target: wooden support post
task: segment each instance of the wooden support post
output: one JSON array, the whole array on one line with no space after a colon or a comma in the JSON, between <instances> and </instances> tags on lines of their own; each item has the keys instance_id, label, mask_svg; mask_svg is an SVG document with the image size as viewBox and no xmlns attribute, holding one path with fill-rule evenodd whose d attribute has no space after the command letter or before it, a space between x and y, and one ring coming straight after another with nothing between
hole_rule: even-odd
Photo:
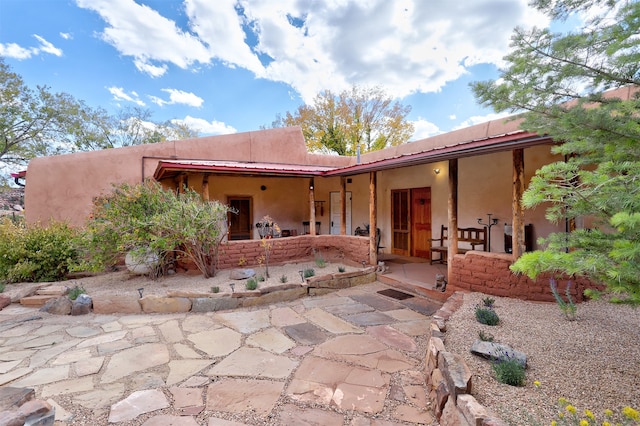
<instances>
[{"instance_id":1,"label":"wooden support post","mask_svg":"<svg viewBox=\"0 0 640 426\"><path fill-rule=\"evenodd\" d=\"M453 259L454 255L458 252L458 179L458 159L451 159L448 164L449 176L448 221L448 242L449 240L447 255L447 276L452 277Z\"/></svg>"},{"instance_id":2,"label":"wooden support post","mask_svg":"<svg viewBox=\"0 0 640 426\"><path fill-rule=\"evenodd\" d=\"M180 174L178 182L178 194L183 194L185 189L186 181L186 176L183 172L182 174Z\"/></svg>"},{"instance_id":3,"label":"wooden support post","mask_svg":"<svg viewBox=\"0 0 640 426\"><path fill-rule=\"evenodd\" d=\"M309 194L310 216L309 229L310 235L316 236L316 214L315 207L314 184L314 179L311 177L309 187Z\"/></svg>"},{"instance_id":4,"label":"wooden support post","mask_svg":"<svg viewBox=\"0 0 640 426\"><path fill-rule=\"evenodd\" d=\"M512 256L515 261L525 252L526 248L524 234L525 236L524 215L522 204L522 198L524 191L524 156L523 149L517 149L512 151L513 157L513 185L512 208L512 219L513 223L512 230Z\"/></svg>"},{"instance_id":5,"label":"wooden support post","mask_svg":"<svg viewBox=\"0 0 640 426\"><path fill-rule=\"evenodd\" d=\"M208 202L210 198L209 195L209 174L205 173L204 175L203 173L202 192L202 197L203 201Z\"/></svg>"},{"instance_id":6,"label":"wooden support post","mask_svg":"<svg viewBox=\"0 0 640 426\"><path fill-rule=\"evenodd\" d=\"M340 218L341 222L340 227L340 235L346 235L346 178L341 176L340 181L340 202L341 214Z\"/></svg>"},{"instance_id":7,"label":"wooden support post","mask_svg":"<svg viewBox=\"0 0 640 426\"><path fill-rule=\"evenodd\" d=\"M377 173L374 171L370 173L370 183L369 188L370 196L369 217L370 227L369 231L370 244L369 263L372 265L377 265Z\"/></svg>"}]
</instances>

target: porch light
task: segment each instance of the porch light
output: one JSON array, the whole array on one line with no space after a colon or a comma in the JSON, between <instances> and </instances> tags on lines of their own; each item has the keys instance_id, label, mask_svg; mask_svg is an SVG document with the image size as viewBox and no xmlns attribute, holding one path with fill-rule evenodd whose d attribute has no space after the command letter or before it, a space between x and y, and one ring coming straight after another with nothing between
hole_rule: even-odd
<instances>
[{"instance_id":1,"label":"porch light","mask_svg":"<svg viewBox=\"0 0 640 426\"><path fill-rule=\"evenodd\" d=\"M440 169L438 168L434 168L434 170L433 170L436 175L438 175L440 173Z\"/></svg>"}]
</instances>

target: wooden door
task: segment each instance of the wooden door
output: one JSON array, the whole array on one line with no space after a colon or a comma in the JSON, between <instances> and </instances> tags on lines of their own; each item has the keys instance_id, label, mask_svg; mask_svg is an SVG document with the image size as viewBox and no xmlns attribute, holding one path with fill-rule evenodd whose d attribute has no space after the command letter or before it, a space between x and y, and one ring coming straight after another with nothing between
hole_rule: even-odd
<instances>
[{"instance_id":1,"label":"wooden door","mask_svg":"<svg viewBox=\"0 0 640 426\"><path fill-rule=\"evenodd\" d=\"M429 187L423 188L415 188L411 190L411 255L417 257L430 258L430 251L432 234L431 229L431 192Z\"/></svg>"},{"instance_id":2,"label":"wooden door","mask_svg":"<svg viewBox=\"0 0 640 426\"><path fill-rule=\"evenodd\" d=\"M411 222L410 213L410 190L404 189L402 190L392 190L391 194L392 218L392 253L404 256L410 256L410 226Z\"/></svg>"},{"instance_id":3,"label":"wooden door","mask_svg":"<svg viewBox=\"0 0 640 426\"><path fill-rule=\"evenodd\" d=\"M229 206L237 213L229 213L229 240L235 240L252 239L252 201L251 197L230 197L228 199Z\"/></svg>"}]
</instances>

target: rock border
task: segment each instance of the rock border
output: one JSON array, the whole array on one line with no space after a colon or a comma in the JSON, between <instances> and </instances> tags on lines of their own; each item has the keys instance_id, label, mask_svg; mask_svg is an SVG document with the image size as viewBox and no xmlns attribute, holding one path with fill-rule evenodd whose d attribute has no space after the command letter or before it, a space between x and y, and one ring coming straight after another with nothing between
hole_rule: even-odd
<instances>
[{"instance_id":1,"label":"rock border","mask_svg":"<svg viewBox=\"0 0 640 426\"><path fill-rule=\"evenodd\" d=\"M372 266L359 271L329 274L307 278L304 282L296 284L285 284L261 288L251 291L243 290L221 293L201 293L176 290L167 292L167 296L151 295L136 297L117 295L92 297L93 313L98 314L127 314L162 313L211 312L246 307L250 307L289 301L308 296L316 296L326 294L337 290L374 282L377 278L376 274L377 268Z\"/></svg>"},{"instance_id":2,"label":"rock border","mask_svg":"<svg viewBox=\"0 0 640 426\"><path fill-rule=\"evenodd\" d=\"M462 306L464 293L457 291L452 294L438 311L433 315L430 326L430 334L427 346L425 365L425 374L429 393L428 397L437 419L441 424L452 425L497 426L508 426L506 423L479 403L471 394L472 388L472 375L461 355L446 351L444 344L446 333L446 323L454 312Z\"/></svg>"}]
</instances>

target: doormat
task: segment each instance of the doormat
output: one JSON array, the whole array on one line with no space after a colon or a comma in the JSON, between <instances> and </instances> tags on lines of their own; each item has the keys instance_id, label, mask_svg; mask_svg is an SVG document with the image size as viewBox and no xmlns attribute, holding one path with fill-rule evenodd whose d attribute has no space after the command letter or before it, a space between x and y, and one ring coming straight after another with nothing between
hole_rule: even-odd
<instances>
[{"instance_id":1,"label":"doormat","mask_svg":"<svg viewBox=\"0 0 640 426\"><path fill-rule=\"evenodd\" d=\"M403 300L414 297L413 295L400 291L393 289L387 289L385 290L381 290L376 293L386 296L399 300Z\"/></svg>"}]
</instances>

